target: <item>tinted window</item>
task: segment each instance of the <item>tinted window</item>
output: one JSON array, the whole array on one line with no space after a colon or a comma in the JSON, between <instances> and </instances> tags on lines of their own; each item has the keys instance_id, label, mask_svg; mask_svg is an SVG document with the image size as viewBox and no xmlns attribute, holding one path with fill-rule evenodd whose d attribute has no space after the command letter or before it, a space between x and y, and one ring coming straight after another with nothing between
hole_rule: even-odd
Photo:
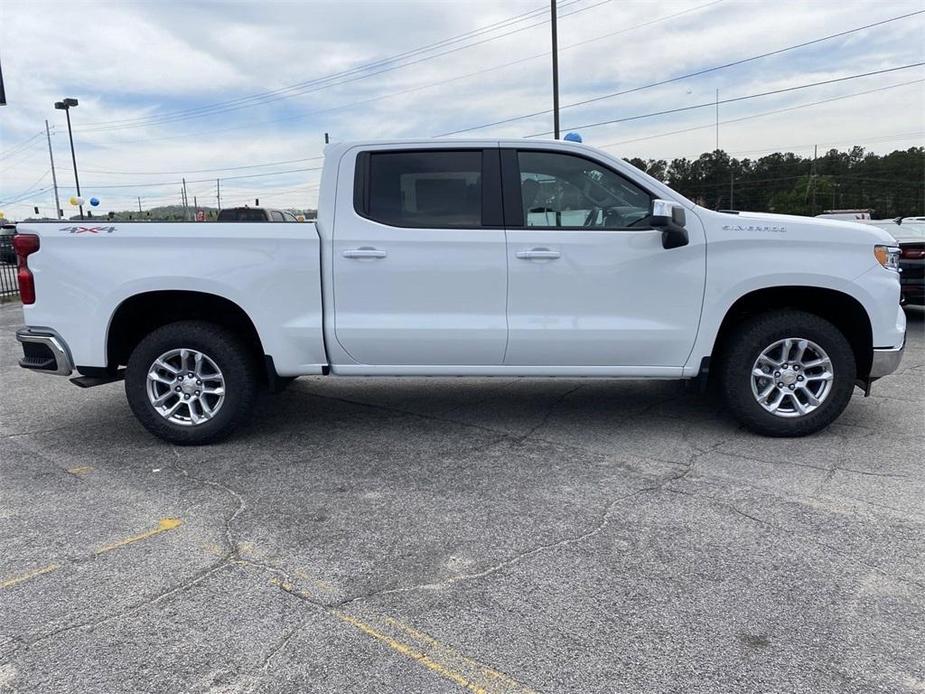
<instances>
[{"instance_id":1,"label":"tinted window","mask_svg":"<svg viewBox=\"0 0 925 694\"><path fill-rule=\"evenodd\" d=\"M618 174L582 157L559 153L522 151L518 154L525 227L587 228L606 229L645 228L645 221L650 211L651 198L649 194Z\"/></svg>"},{"instance_id":2,"label":"tinted window","mask_svg":"<svg viewBox=\"0 0 925 694\"><path fill-rule=\"evenodd\" d=\"M374 220L395 226L418 227L481 227L482 210L481 151L427 151L423 152L374 152L370 154L367 215Z\"/></svg>"},{"instance_id":3,"label":"tinted window","mask_svg":"<svg viewBox=\"0 0 925 694\"><path fill-rule=\"evenodd\" d=\"M218 216L218 221L223 222L231 221L238 222L263 222L267 221L267 216L265 211L261 209L249 208L233 208L222 210Z\"/></svg>"},{"instance_id":4,"label":"tinted window","mask_svg":"<svg viewBox=\"0 0 925 694\"><path fill-rule=\"evenodd\" d=\"M285 220L281 212L277 211L271 211L270 213L271 217L271 221L276 222L281 222Z\"/></svg>"}]
</instances>

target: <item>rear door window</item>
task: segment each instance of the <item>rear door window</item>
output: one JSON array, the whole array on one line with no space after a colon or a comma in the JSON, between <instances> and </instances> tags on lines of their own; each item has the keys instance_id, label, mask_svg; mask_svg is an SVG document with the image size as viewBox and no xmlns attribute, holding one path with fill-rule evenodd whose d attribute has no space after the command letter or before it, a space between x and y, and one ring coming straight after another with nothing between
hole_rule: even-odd
<instances>
[{"instance_id":1,"label":"rear door window","mask_svg":"<svg viewBox=\"0 0 925 694\"><path fill-rule=\"evenodd\" d=\"M482 227L482 150L460 151L428 150L413 152L370 152L365 216L382 223L398 227L451 228Z\"/></svg>"}]
</instances>

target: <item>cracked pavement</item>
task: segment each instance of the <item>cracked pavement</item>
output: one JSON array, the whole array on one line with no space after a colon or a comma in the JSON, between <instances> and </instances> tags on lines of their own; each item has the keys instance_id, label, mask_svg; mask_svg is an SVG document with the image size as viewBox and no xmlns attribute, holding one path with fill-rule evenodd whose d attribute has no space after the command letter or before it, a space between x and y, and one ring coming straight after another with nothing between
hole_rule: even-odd
<instances>
[{"instance_id":1,"label":"cracked pavement","mask_svg":"<svg viewBox=\"0 0 925 694\"><path fill-rule=\"evenodd\" d=\"M265 397L249 429L230 441L206 448L176 448L153 439L132 418L119 383L81 391L62 379L29 373L16 367L21 309L15 303L0 310L0 692L433 692L469 690L487 692L925 692L925 324L922 309L910 309L909 340L900 372L875 383L870 399L857 392L837 424L814 436L797 440L764 439L742 431L715 400L674 383L519 379L299 379L283 394Z\"/></svg>"}]
</instances>

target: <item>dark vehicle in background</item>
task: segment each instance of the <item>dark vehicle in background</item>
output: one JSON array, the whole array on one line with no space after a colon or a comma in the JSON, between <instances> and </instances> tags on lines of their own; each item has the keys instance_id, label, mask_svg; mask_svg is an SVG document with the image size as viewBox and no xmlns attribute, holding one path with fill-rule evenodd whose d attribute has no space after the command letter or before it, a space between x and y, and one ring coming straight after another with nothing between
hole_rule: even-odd
<instances>
[{"instance_id":1,"label":"dark vehicle in background","mask_svg":"<svg viewBox=\"0 0 925 694\"><path fill-rule=\"evenodd\" d=\"M291 213L281 210L262 208L238 207L223 209L218 213L217 222L297 222L296 217Z\"/></svg>"},{"instance_id":2,"label":"dark vehicle in background","mask_svg":"<svg viewBox=\"0 0 925 694\"><path fill-rule=\"evenodd\" d=\"M16 256L12 244L12 238L15 233L16 228L15 224L9 223L0 224L0 263L9 264L11 265L16 264Z\"/></svg>"},{"instance_id":3,"label":"dark vehicle in background","mask_svg":"<svg viewBox=\"0 0 925 694\"><path fill-rule=\"evenodd\" d=\"M904 304L911 305L925 306L925 217L907 217L878 221L871 223L889 232L896 240L901 252L899 263L902 300Z\"/></svg>"},{"instance_id":4,"label":"dark vehicle in background","mask_svg":"<svg viewBox=\"0 0 925 694\"><path fill-rule=\"evenodd\" d=\"M912 220L902 220L896 232L892 232L900 247L901 253L899 264L901 271L900 279L902 296L906 303L923 306L925 302L925 220L920 221Z\"/></svg>"}]
</instances>

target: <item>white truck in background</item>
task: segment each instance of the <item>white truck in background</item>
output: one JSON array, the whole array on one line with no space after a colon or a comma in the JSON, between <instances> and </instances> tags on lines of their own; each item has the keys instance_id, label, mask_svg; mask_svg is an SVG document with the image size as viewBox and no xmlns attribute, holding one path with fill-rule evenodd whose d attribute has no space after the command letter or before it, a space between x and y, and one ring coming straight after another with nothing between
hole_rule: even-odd
<instances>
[{"instance_id":1,"label":"white truck in background","mask_svg":"<svg viewBox=\"0 0 925 694\"><path fill-rule=\"evenodd\" d=\"M60 222L22 223L14 240L26 327L18 332L25 368L67 376L86 387L124 378L128 402L141 423L155 435L178 444L203 444L226 436L249 419L260 386L276 389L297 376L507 376L687 379L717 377L731 413L753 431L770 436L801 436L824 428L844 410L856 385L869 392L871 382L896 370L906 339L895 243L887 232L865 225L804 217L708 211L618 158L579 143L529 140L418 141L340 143L327 147L316 224Z\"/></svg>"}]
</instances>

